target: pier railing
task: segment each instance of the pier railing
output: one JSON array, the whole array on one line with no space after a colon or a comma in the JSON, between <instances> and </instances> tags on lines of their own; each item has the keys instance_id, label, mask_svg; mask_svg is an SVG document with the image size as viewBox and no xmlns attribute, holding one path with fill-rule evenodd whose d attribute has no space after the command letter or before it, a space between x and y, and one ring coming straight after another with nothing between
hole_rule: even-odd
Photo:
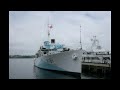
<instances>
[{"instance_id":1,"label":"pier railing","mask_svg":"<svg viewBox=\"0 0 120 90\"><path fill-rule=\"evenodd\" d=\"M111 60L82 60L83 63L91 63L104 64L111 64Z\"/></svg>"}]
</instances>

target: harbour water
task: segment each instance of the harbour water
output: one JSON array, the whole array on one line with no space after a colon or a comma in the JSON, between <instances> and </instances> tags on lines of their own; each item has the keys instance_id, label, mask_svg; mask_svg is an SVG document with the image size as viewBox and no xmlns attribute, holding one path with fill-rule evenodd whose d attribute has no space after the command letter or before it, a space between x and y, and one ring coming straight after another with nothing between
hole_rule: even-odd
<instances>
[{"instance_id":1,"label":"harbour water","mask_svg":"<svg viewBox=\"0 0 120 90\"><path fill-rule=\"evenodd\" d=\"M54 72L41 69L34 66L34 58L10 58L9 61L9 79L78 79L74 77L69 75L65 75L58 73L56 73ZM98 78L90 76L86 75L88 76L82 74L81 77L81 79L98 79Z\"/></svg>"}]
</instances>

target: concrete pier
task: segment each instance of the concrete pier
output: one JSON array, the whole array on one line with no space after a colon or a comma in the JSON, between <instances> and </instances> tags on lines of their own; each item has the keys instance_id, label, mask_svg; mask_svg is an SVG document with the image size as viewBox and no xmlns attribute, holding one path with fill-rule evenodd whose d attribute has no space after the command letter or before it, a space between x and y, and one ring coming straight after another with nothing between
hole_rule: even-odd
<instances>
[{"instance_id":1,"label":"concrete pier","mask_svg":"<svg viewBox=\"0 0 120 90\"><path fill-rule=\"evenodd\" d=\"M82 63L82 73L87 74L98 77L102 78L106 78L110 79L111 77L111 64L103 64L99 63L101 64L97 63Z\"/></svg>"}]
</instances>

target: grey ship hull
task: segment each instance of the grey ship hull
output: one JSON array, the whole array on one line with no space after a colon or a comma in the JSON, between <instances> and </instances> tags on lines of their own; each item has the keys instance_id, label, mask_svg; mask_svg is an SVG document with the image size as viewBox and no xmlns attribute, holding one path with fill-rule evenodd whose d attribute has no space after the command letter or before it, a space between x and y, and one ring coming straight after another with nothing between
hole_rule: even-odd
<instances>
[{"instance_id":1,"label":"grey ship hull","mask_svg":"<svg viewBox=\"0 0 120 90\"><path fill-rule=\"evenodd\" d=\"M72 51L68 51L55 54L43 56L36 58L36 61L35 59L34 65L40 68L53 71L58 72L65 74L69 74L80 78L81 76L81 68L82 54L82 50L70 50ZM78 58L74 58L74 53L77 57Z\"/></svg>"}]
</instances>

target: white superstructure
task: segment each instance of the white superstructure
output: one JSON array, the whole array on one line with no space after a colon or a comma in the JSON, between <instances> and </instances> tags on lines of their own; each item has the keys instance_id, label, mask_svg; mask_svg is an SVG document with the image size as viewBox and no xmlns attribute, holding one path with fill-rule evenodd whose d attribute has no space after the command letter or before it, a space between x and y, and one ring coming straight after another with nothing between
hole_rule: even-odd
<instances>
[{"instance_id":1,"label":"white superstructure","mask_svg":"<svg viewBox=\"0 0 120 90\"><path fill-rule=\"evenodd\" d=\"M84 51L83 55L82 62L97 63L110 64L111 64L111 52L107 51L100 46L99 43L99 42L96 38L96 36L93 36L93 39L90 40L93 41L91 48L91 50L89 51Z\"/></svg>"}]
</instances>

